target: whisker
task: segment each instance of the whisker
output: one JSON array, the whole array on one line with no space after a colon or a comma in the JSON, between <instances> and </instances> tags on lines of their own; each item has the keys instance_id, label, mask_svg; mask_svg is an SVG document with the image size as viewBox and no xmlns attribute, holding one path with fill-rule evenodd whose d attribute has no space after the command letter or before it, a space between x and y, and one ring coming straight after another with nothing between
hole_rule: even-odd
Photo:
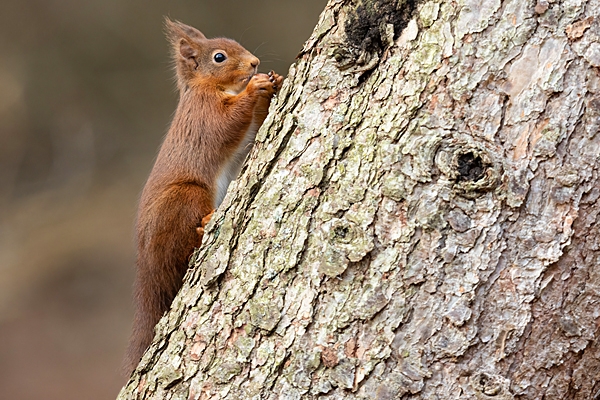
<instances>
[{"instance_id":1,"label":"whisker","mask_svg":"<svg viewBox=\"0 0 600 400\"><path fill-rule=\"evenodd\" d=\"M244 31L243 31L241 35L240 40L237 41L242 44L243 44L243 38L246 33L252 28L254 27L252 26L247 27Z\"/></svg>"},{"instance_id":2,"label":"whisker","mask_svg":"<svg viewBox=\"0 0 600 400\"><path fill-rule=\"evenodd\" d=\"M255 54L256 54L256 53L260 48L262 46L268 42L266 41L263 42L255 48L255 50L251 53Z\"/></svg>"}]
</instances>

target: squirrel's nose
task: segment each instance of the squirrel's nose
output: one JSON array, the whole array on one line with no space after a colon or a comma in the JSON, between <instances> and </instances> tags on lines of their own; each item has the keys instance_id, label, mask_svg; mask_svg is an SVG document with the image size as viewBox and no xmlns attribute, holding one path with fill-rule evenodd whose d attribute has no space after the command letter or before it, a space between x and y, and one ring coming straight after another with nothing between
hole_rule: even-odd
<instances>
[{"instance_id":1,"label":"squirrel's nose","mask_svg":"<svg viewBox=\"0 0 600 400\"><path fill-rule=\"evenodd\" d=\"M255 68L260 64L260 60L258 58L254 58L251 62L251 66L254 68Z\"/></svg>"}]
</instances>

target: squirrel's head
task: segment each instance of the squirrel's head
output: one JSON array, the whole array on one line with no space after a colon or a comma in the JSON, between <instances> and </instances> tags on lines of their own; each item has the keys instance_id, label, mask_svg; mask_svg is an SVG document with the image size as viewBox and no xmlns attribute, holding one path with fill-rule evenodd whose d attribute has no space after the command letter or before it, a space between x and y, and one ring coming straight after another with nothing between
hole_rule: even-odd
<instances>
[{"instance_id":1,"label":"squirrel's head","mask_svg":"<svg viewBox=\"0 0 600 400\"><path fill-rule=\"evenodd\" d=\"M179 22L166 18L165 22L168 38L172 45L179 89L189 86L211 85L233 94L241 92L246 86L250 79L257 71L260 60L233 40L224 38L208 39L197 29Z\"/></svg>"}]
</instances>

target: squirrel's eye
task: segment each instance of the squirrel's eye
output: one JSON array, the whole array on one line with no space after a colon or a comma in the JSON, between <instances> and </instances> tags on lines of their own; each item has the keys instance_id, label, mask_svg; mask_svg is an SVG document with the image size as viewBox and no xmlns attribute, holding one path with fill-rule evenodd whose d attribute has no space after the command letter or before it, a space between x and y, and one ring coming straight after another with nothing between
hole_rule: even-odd
<instances>
[{"instance_id":1,"label":"squirrel's eye","mask_svg":"<svg viewBox=\"0 0 600 400\"><path fill-rule=\"evenodd\" d=\"M216 53L213 58L214 58L215 62L220 63L221 63L226 60L227 57L222 53L218 52L220 53Z\"/></svg>"}]
</instances>

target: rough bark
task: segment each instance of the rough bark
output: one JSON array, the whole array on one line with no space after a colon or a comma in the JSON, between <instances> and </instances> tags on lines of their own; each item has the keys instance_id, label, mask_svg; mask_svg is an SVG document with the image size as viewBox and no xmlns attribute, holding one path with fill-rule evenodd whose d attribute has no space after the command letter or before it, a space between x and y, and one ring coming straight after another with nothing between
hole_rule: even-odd
<instances>
[{"instance_id":1,"label":"rough bark","mask_svg":"<svg viewBox=\"0 0 600 400\"><path fill-rule=\"evenodd\" d=\"M172 310L158 325L156 339L119 397L123 399L398 399L588 399L600 397L600 267L600 185L598 180L600 104L599 0L522 1L466 0L456 2L331 0L271 109L240 179L235 182L215 216Z\"/></svg>"}]
</instances>

